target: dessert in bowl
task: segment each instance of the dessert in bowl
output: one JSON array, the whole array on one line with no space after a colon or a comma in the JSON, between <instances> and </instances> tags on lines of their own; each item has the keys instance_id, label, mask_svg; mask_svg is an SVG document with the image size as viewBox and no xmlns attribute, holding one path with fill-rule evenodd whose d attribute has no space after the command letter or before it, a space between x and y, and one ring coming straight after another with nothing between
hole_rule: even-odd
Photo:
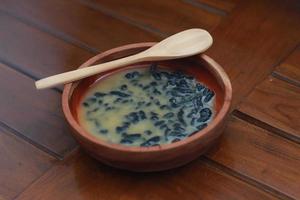
<instances>
[{"instance_id":1,"label":"dessert in bowl","mask_svg":"<svg viewBox=\"0 0 300 200\"><path fill-rule=\"evenodd\" d=\"M168 169L180 166L196 158L205 152L218 138L222 132L230 107L232 91L229 78L220 66L206 55L203 54L187 58L157 62L143 62L102 73L65 86L63 94L63 110L77 140L85 150L98 160L115 167L135 171L156 171ZM139 43L113 49L93 57L80 67L85 67L123 57L142 51L156 43Z\"/></svg>"}]
</instances>

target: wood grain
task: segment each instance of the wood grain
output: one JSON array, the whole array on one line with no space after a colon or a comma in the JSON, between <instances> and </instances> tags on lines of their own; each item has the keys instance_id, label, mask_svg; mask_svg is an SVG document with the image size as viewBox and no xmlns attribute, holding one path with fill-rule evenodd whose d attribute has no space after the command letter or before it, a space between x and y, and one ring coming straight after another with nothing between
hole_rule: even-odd
<instances>
[{"instance_id":1,"label":"wood grain","mask_svg":"<svg viewBox=\"0 0 300 200\"><path fill-rule=\"evenodd\" d=\"M266 190L282 198L299 198L299 145L240 120L233 118L230 122L219 147L209 153L207 160L199 160L177 170L162 173L145 175L117 171L97 163L85 155L75 155L74 160L63 162L49 171L21 195L19 199L160 199L265 199L272 198L261 190ZM20 22L1 16L0 47L0 59L31 76L38 76L71 68L90 56L89 53L78 48L94 53L124 44L142 41L155 41L180 27L201 26L200 21L206 20L199 17L203 10L186 4L184 13L180 13L179 7L168 6L162 7L169 14L167 20L161 22L151 21L147 15L159 20L166 13L145 9L158 7L157 5L170 5L165 1L152 3L154 7L141 6L139 10L134 10L129 13L115 6L111 9L89 1L81 0L60 1L14 0L1 0L0 11L16 17ZM263 81L284 58L288 56L300 41L300 4L295 0L255 0L251 1L239 1L226 17L215 21L213 16L209 18L208 26L215 23L220 25L211 28L215 43L207 53L223 66L233 82L234 96L234 107L249 94L255 85ZM0 89L2 96L0 94L0 121L15 129L16 134L24 138L41 149L60 157L74 147L74 141L69 137L60 112L59 94L54 91L36 92L33 87L32 80L2 65L0 65ZM288 64L294 67L277 67L276 72L295 80L294 74L299 74L294 64ZM275 113L286 132L292 126L291 132L296 130L294 124L287 124L281 114ZM253 187L224 173L230 170L244 181L257 183ZM285 83L275 90L284 90L287 94L294 96L295 88L288 92ZM4 195L13 198L21 186L16 186L15 190L11 189ZM205 162L210 159L219 164L218 170ZM299 63L297 53L289 59L289 63ZM23 171L22 176L16 173L16 181L32 172ZM201 3L208 5L215 0L197 0ZM14 177L13 172L4 175ZM22 158L28 159L29 155L25 154ZM62 39L69 44L62 43ZM292 107L299 105L292 103ZM289 110L287 114L293 116ZM151 4L145 1L145 5Z\"/></svg>"},{"instance_id":2,"label":"wood grain","mask_svg":"<svg viewBox=\"0 0 300 200\"><path fill-rule=\"evenodd\" d=\"M300 166L300 146L290 141L286 140L267 131L252 125L246 122L233 117L229 122L227 127L220 142L219 147L207 154L209 158L241 174L267 186L282 193L282 194L296 199L300 199L300 192L299 188L300 182L299 178L300 174L299 170Z\"/></svg>"},{"instance_id":3,"label":"wood grain","mask_svg":"<svg viewBox=\"0 0 300 200\"><path fill-rule=\"evenodd\" d=\"M52 74L60 73L66 71L76 68L88 59L93 56L93 54L75 46L67 43L50 35L38 30L23 23L12 17L0 12L0 23L4 28L0 32L0 39L1 43L0 48L0 59L1 61L9 64L17 69L25 72L25 73L37 78L48 76Z\"/></svg>"},{"instance_id":4,"label":"wood grain","mask_svg":"<svg viewBox=\"0 0 300 200\"><path fill-rule=\"evenodd\" d=\"M205 4L210 6L224 11L229 12L234 8L237 2L240 2L237 0L194 0L194 1Z\"/></svg>"},{"instance_id":5,"label":"wood grain","mask_svg":"<svg viewBox=\"0 0 300 200\"><path fill-rule=\"evenodd\" d=\"M279 74L281 76L285 79L291 82L300 87L300 46L298 46L287 59L278 66L275 69L275 73Z\"/></svg>"},{"instance_id":6,"label":"wood grain","mask_svg":"<svg viewBox=\"0 0 300 200\"><path fill-rule=\"evenodd\" d=\"M80 0L84 6L86 5L100 12L105 12L109 13L114 16L116 15L122 19L126 19L130 22L134 23L147 29L153 32L160 32L167 35L170 35L183 30L191 28L201 28L206 29L210 31L217 26L220 21L222 17L199 8L193 6L193 5L185 3L179 0L150 1L128 0L130 1L114 0Z\"/></svg>"},{"instance_id":7,"label":"wood grain","mask_svg":"<svg viewBox=\"0 0 300 200\"><path fill-rule=\"evenodd\" d=\"M290 84L286 82L272 77L268 77L268 78L258 85L242 102L238 107L238 110L245 113L266 123L298 138L298 141L300 141L300 88Z\"/></svg>"},{"instance_id":8,"label":"wood grain","mask_svg":"<svg viewBox=\"0 0 300 200\"><path fill-rule=\"evenodd\" d=\"M87 199L91 200L96 199L108 199L112 200L117 199L127 200L172 199L176 200L183 199L195 200L199 199L272 199L274 198L265 193L230 176L225 175L221 172L217 171L201 161L197 161L185 167L165 172L157 173L133 173L111 169L99 163L82 153L78 153L72 159L54 167L44 176L27 189L23 194L19 196L18 200L35 199L54 199L58 200L63 199Z\"/></svg>"},{"instance_id":9,"label":"wood grain","mask_svg":"<svg viewBox=\"0 0 300 200\"><path fill-rule=\"evenodd\" d=\"M24 137L31 142L46 151L54 154L55 156L62 157L68 152L72 150L76 145L76 144L70 133L70 129L64 119L61 108L61 95L57 92L53 90L43 91L37 91L34 86L34 81L20 74L4 65L0 64L0 92L4 95L0 95L0 121L10 127L16 130L20 136Z\"/></svg>"},{"instance_id":10,"label":"wood grain","mask_svg":"<svg viewBox=\"0 0 300 200\"><path fill-rule=\"evenodd\" d=\"M157 41L158 37L144 31L139 28L122 22L118 20L82 5L75 1L76 0L70 1L53 0L49 1L25 0L21 2L17 0L1 0L0 8L38 27L43 30L44 30L76 45L89 50L93 52L97 51L108 50L108 49L126 44L149 41ZM48 9L51 8L51 13Z\"/></svg>"},{"instance_id":11,"label":"wood grain","mask_svg":"<svg viewBox=\"0 0 300 200\"><path fill-rule=\"evenodd\" d=\"M7 130L6 130L0 125L0 186L0 199L7 200L13 199L29 185L38 178L46 171L47 171L54 162L54 159L48 155L38 150L31 145L27 143L15 136Z\"/></svg>"},{"instance_id":12,"label":"wood grain","mask_svg":"<svg viewBox=\"0 0 300 200\"><path fill-rule=\"evenodd\" d=\"M234 98L233 107L245 96L250 92L253 86L264 80L267 75L270 74L274 67L294 49L300 40L300 25L297 19L300 19L300 7L298 1L290 1L284 2L279 0L275 0L271 2L267 0L255 0L251 1L240 1L227 19L216 28L212 33L214 40L214 44L206 53L217 61L225 70L228 74L232 82Z\"/></svg>"}]
</instances>

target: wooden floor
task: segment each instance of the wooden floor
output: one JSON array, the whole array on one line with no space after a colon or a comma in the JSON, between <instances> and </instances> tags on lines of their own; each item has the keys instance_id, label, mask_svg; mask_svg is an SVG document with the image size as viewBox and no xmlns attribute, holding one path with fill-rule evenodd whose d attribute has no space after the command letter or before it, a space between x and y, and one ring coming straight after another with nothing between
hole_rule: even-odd
<instances>
[{"instance_id":1,"label":"wooden floor","mask_svg":"<svg viewBox=\"0 0 300 200\"><path fill-rule=\"evenodd\" d=\"M128 0L0 0L0 200L36 200L94 199L109 200L156 200L169 199L174 200L225 199L300 199L300 2L296 0L155 0L148 1ZM34 89L34 80L54 74L76 68L87 59L102 51L125 44L149 41L157 41L171 34L192 27L204 28L210 31L214 38L214 44L206 53L222 65L231 78L234 92L234 100L230 119L218 146L204 156L181 168L159 173L138 174L116 170L99 163L82 152L73 138L63 117L60 102L62 88L40 91Z\"/></svg>"}]
</instances>

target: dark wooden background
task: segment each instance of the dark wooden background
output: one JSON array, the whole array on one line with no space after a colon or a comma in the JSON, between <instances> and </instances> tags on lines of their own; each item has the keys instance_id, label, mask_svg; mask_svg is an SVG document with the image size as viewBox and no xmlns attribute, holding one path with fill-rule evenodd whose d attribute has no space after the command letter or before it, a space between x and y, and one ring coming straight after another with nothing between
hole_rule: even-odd
<instances>
[{"instance_id":1,"label":"dark wooden background","mask_svg":"<svg viewBox=\"0 0 300 200\"><path fill-rule=\"evenodd\" d=\"M300 1L293 0L118 0L0 0L0 200L66 199L139 200L183 199L192 200L206 199L300 199L300 9ZM82 152L70 134L62 113L60 100L62 88L39 91L34 90L34 80L76 68L87 59L102 51L125 44L149 41L158 41L167 36L182 30L193 27L205 28L210 31L214 38L214 44L206 53L222 65L231 78L234 92L234 100L231 116L226 129L218 145L204 156L181 168L159 173L139 174L121 171L102 165Z\"/></svg>"}]
</instances>

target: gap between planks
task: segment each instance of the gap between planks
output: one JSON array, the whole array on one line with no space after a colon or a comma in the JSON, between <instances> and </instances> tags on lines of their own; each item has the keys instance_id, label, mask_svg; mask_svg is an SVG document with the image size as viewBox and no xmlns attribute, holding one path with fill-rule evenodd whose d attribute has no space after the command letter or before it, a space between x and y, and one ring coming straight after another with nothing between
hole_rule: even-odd
<instances>
[{"instance_id":1,"label":"gap between planks","mask_svg":"<svg viewBox=\"0 0 300 200\"><path fill-rule=\"evenodd\" d=\"M295 81L291 79L287 76L284 75L279 72L278 73L275 69L271 74L272 77L273 75L273 77L286 82L297 87L300 87L300 83ZM299 47L300 49L300 44L297 44L287 56L280 62L277 66L282 63L284 63L284 61L288 59L289 56L293 54L293 52L297 50Z\"/></svg>"},{"instance_id":2,"label":"gap between planks","mask_svg":"<svg viewBox=\"0 0 300 200\"><path fill-rule=\"evenodd\" d=\"M39 150L54 158L59 160L63 160L65 158L47 148L41 145L40 144L33 141L25 136L15 129L11 127L4 123L5 122L0 121L0 126L12 134L13 134L19 138L30 144L35 147Z\"/></svg>"},{"instance_id":3,"label":"gap between planks","mask_svg":"<svg viewBox=\"0 0 300 200\"><path fill-rule=\"evenodd\" d=\"M16 64L14 64L0 57L0 65L1 63L7 66L17 72L33 80L34 81L39 80L39 77L37 77L29 73L22 69L24 69L24 68ZM54 88L50 88L50 89L55 91L61 94L62 92L63 91L59 88L55 87Z\"/></svg>"},{"instance_id":4,"label":"gap between planks","mask_svg":"<svg viewBox=\"0 0 300 200\"><path fill-rule=\"evenodd\" d=\"M201 159L210 167L214 169L216 171L220 171L218 172L223 173L231 176L258 189L263 191L277 198L287 200L292 200L294 199L281 192L270 187L269 186L259 182L247 176L243 175L238 172L231 169L215 161L205 156L204 155Z\"/></svg>"},{"instance_id":5,"label":"gap between planks","mask_svg":"<svg viewBox=\"0 0 300 200\"><path fill-rule=\"evenodd\" d=\"M73 155L77 152L79 151L79 146L76 147L69 152L65 154L64 158L62 159L58 159L59 161L54 162L51 166L38 177L36 179L32 180L30 184L29 184L12 199L12 200L19 199L17 198L21 195L36 182L38 181L49 172L49 171L63 160L66 161L72 159L72 155ZM0 200L2 200L1 198Z\"/></svg>"},{"instance_id":6,"label":"gap between planks","mask_svg":"<svg viewBox=\"0 0 300 200\"><path fill-rule=\"evenodd\" d=\"M193 6L204 10L209 12L223 17L228 15L228 12L227 12L223 10L212 6L201 2L198 2L194 0L181 0L184 2Z\"/></svg>"},{"instance_id":7,"label":"gap between planks","mask_svg":"<svg viewBox=\"0 0 300 200\"><path fill-rule=\"evenodd\" d=\"M300 138L292 135L278 128L272 126L264 122L249 115L245 113L238 110L234 110L232 113L233 116L237 117L237 118L247 122L248 123L256 126L271 133L275 134L283 138L298 144L300 144Z\"/></svg>"},{"instance_id":8,"label":"gap between planks","mask_svg":"<svg viewBox=\"0 0 300 200\"><path fill-rule=\"evenodd\" d=\"M294 86L299 87L300 87L300 83L295 81L284 75L283 75L280 73L276 71L273 71L271 75L275 78L276 78L285 82Z\"/></svg>"},{"instance_id":9,"label":"gap between planks","mask_svg":"<svg viewBox=\"0 0 300 200\"><path fill-rule=\"evenodd\" d=\"M37 182L43 177L51 170L56 166L63 160L63 162L67 162L70 161L75 158L76 154L75 156L76 152L78 155L79 151L79 146L76 147L66 154L64 158L63 159L59 159L60 161L55 163L48 169L38 177L34 180L26 187L13 198L13 200L18 199L19 195L20 196L29 188L34 184ZM2 200L1 198L0 200Z\"/></svg>"},{"instance_id":10,"label":"gap between planks","mask_svg":"<svg viewBox=\"0 0 300 200\"><path fill-rule=\"evenodd\" d=\"M93 54L97 54L100 53L100 50L91 46L90 46L79 40L71 36L60 31L58 31L54 29L52 29L40 23L34 21L25 17L25 18L18 15L13 14L2 9L0 9L0 12L6 15L15 19L20 22L36 29L52 36L62 41L72 45L80 48L89 52Z\"/></svg>"},{"instance_id":11,"label":"gap between planks","mask_svg":"<svg viewBox=\"0 0 300 200\"><path fill-rule=\"evenodd\" d=\"M168 36L168 35L162 32L158 29L151 27L148 26L140 23L127 17L120 15L114 12L113 10L105 8L99 4L95 4L95 3L84 0L78 0L79 3L93 10L98 11L105 15L118 20L125 23L139 28L140 29L154 34L161 38L164 38Z\"/></svg>"}]
</instances>

